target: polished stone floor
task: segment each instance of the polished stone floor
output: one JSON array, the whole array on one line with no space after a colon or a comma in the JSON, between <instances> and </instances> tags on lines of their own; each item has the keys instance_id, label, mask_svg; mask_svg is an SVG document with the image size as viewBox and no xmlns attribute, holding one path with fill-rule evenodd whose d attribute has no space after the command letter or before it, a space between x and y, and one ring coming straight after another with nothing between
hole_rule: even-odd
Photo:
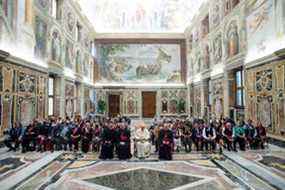
<instances>
[{"instance_id":1,"label":"polished stone floor","mask_svg":"<svg viewBox=\"0 0 285 190\"><path fill-rule=\"evenodd\" d=\"M213 190L248 189L266 190L281 189L285 189L285 149L271 145L268 149L264 150L241 152L236 153L228 152L224 152L224 155L206 154L194 152L190 154L180 153L174 155L174 160L167 162L158 161L157 155L153 155L149 158L143 161L135 159L124 161L115 160L109 161L102 161L98 159L98 155L93 153L84 154L80 153L66 152L42 153L32 152L23 154L19 153L9 152L5 149L0 149L0 186L1 190L8 189L28 190L41 189L50 189L71 190L76 189L87 190L91 189L100 190L168 190L172 189L179 190L187 189L200 190L209 189Z\"/></svg>"}]
</instances>

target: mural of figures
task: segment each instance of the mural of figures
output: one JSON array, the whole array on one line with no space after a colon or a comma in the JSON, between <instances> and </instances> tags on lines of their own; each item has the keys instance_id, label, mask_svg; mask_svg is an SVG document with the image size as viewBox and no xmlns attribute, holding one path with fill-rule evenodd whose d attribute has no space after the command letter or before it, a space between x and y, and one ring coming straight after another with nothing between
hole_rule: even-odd
<instances>
[{"instance_id":1,"label":"mural of figures","mask_svg":"<svg viewBox=\"0 0 285 190\"><path fill-rule=\"evenodd\" d=\"M67 40L66 42L65 55L65 66L71 69L73 68L73 53L74 55L73 50L73 46L70 41Z\"/></svg>"},{"instance_id":2,"label":"mural of figures","mask_svg":"<svg viewBox=\"0 0 285 190\"><path fill-rule=\"evenodd\" d=\"M198 117L202 116L201 115L201 106L202 108L201 103L201 89L199 87L195 87L194 98L194 112L195 112L194 114Z\"/></svg>"},{"instance_id":3,"label":"mural of figures","mask_svg":"<svg viewBox=\"0 0 285 190\"><path fill-rule=\"evenodd\" d=\"M223 104L222 99L218 98L215 100L214 101L215 111L215 115L218 119L219 118L223 115Z\"/></svg>"},{"instance_id":4,"label":"mural of figures","mask_svg":"<svg viewBox=\"0 0 285 190\"><path fill-rule=\"evenodd\" d=\"M47 25L40 17L36 17L35 20L35 34L36 42L35 51L35 55L40 58L45 58L46 54L46 47L47 41L46 37L47 31Z\"/></svg>"},{"instance_id":5,"label":"mural of figures","mask_svg":"<svg viewBox=\"0 0 285 190\"><path fill-rule=\"evenodd\" d=\"M73 100L66 100L66 115L71 118L72 117L74 112L73 107L74 109Z\"/></svg>"},{"instance_id":6,"label":"mural of figures","mask_svg":"<svg viewBox=\"0 0 285 190\"><path fill-rule=\"evenodd\" d=\"M138 103L139 91L129 90L124 92L124 112L129 115L134 115L138 114Z\"/></svg>"},{"instance_id":7,"label":"mural of figures","mask_svg":"<svg viewBox=\"0 0 285 190\"><path fill-rule=\"evenodd\" d=\"M223 80L221 79L217 79L213 81L212 80L212 84L213 104L214 108L213 111L213 115L217 117L218 118L223 115Z\"/></svg>"},{"instance_id":8,"label":"mural of figures","mask_svg":"<svg viewBox=\"0 0 285 190\"><path fill-rule=\"evenodd\" d=\"M89 63L89 59L88 55L85 55L84 61L83 64L83 71L85 76L89 76L90 72L90 67L89 69L90 64Z\"/></svg>"},{"instance_id":9,"label":"mural of figures","mask_svg":"<svg viewBox=\"0 0 285 190\"><path fill-rule=\"evenodd\" d=\"M214 56L215 63L217 63L221 60L222 56L222 39L220 33L215 39L213 44L213 48Z\"/></svg>"},{"instance_id":10,"label":"mural of figures","mask_svg":"<svg viewBox=\"0 0 285 190\"><path fill-rule=\"evenodd\" d=\"M76 54L76 71L79 73L83 72L82 71L81 56L79 49Z\"/></svg>"},{"instance_id":11,"label":"mural of figures","mask_svg":"<svg viewBox=\"0 0 285 190\"><path fill-rule=\"evenodd\" d=\"M69 82L67 82L65 86L65 100L66 98L65 107L65 111L67 116L72 117L74 113L75 109L75 85L73 83Z\"/></svg>"},{"instance_id":12,"label":"mural of figures","mask_svg":"<svg viewBox=\"0 0 285 190\"><path fill-rule=\"evenodd\" d=\"M213 9L212 12L212 26L215 27L219 25L220 21L220 5L218 4L216 4Z\"/></svg>"},{"instance_id":13,"label":"mural of figures","mask_svg":"<svg viewBox=\"0 0 285 190\"><path fill-rule=\"evenodd\" d=\"M54 31L52 34L52 41L51 54L52 60L57 62L60 63L61 55L61 42L60 42L61 40L59 34L59 32L58 31Z\"/></svg>"},{"instance_id":14,"label":"mural of figures","mask_svg":"<svg viewBox=\"0 0 285 190\"><path fill-rule=\"evenodd\" d=\"M204 0L195 1L183 0L135 0L128 1L116 0L97 0L91 3L90 0L81 0L79 2L84 10L87 9L92 10L88 15L93 23L96 31L105 33L106 32L154 32L163 32L167 31L180 32L184 31L185 27L193 17L196 10L200 7Z\"/></svg>"},{"instance_id":15,"label":"mural of figures","mask_svg":"<svg viewBox=\"0 0 285 190\"><path fill-rule=\"evenodd\" d=\"M209 47L207 44L204 50L204 68L207 69L210 67L210 58L209 51Z\"/></svg>"},{"instance_id":16,"label":"mural of figures","mask_svg":"<svg viewBox=\"0 0 285 190\"><path fill-rule=\"evenodd\" d=\"M75 19L74 15L70 12L67 13L67 19L66 17L67 21L66 25L67 23L67 26L66 26L69 32L72 33L73 33L75 25Z\"/></svg>"},{"instance_id":17,"label":"mural of figures","mask_svg":"<svg viewBox=\"0 0 285 190\"><path fill-rule=\"evenodd\" d=\"M201 72L201 66L202 62L201 64L202 61L200 55L201 54L198 54L196 60L197 58L196 63L196 72L199 73Z\"/></svg>"},{"instance_id":18,"label":"mural of figures","mask_svg":"<svg viewBox=\"0 0 285 190\"><path fill-rule=\"evenodd\" d=\"M177 83L181 82L181 74L180 45L176 44L105 44L104 46L102 43L98 51L99 51L99 61L101 72L101 82L116 82L139 83L145 82L160 83L164 83L168 82Z\"/></svg>"},{"instance_id":19,"label":"mural of figures","mask_svg":"<svg viewBox=\"0 0 285 190\"><path fill-rule=\"evenodd\" d=\"M283 45L276 37L275 17L274 15L273 0L256 0L254 1L252 0L248 2L247 8L250 13L246 20L247 26L247 45L249 50L248 55L248 61L250 61L264 56L274 51L274 49L278 49L278 47L273 47L272 44L278 44Z\"/></svg>"},{"instance_id":20,"label":"mural of figures","mask_svg":"<svg viewBox=\"0 0 285 190\"><path fill-rule=\"evenodd\" d=\"M239 50L239 42L238 29L237 25L235 21L233 21L230 25L227 36L228 40L228 57L231 57L237 54L238 54Z\"/></svg>"},{"instance_id":21,"label":"mural of figures","mask_svg":"<svg viewBox=\"0 0 285 190\"><path fill-rule=\"evenodd\" d=\"M127 113L131 114L135 114L136 112L136 102L133 100L131 99L127 101Z\"/></svg>"}]
</instances>

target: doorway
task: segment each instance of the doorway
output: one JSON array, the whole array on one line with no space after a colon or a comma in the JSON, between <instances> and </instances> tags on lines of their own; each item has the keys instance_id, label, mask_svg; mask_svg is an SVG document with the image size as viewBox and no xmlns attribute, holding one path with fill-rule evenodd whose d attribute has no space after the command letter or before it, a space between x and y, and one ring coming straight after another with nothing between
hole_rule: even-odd
<instances>
[{"instance_id":1,"label":"doorway","mask_svg":"<svg viewBox=\"0 0 285 190\"><path fill-rule=\"evenodd\" d=\"M142 104L143 104L142 106L143 118L151 118L155 117L156 113L156 92L142 92Z\"/></svg>"},{"instance_id":2,"label":"doorway","mask_svg":"<svg viewBox=\"0 0 285 190\"><path fill-rule=\"evenodd\" d=\"M120 113L120 95L118 95L110 94L108 98L109 102L108 100L109 104L109 117L114 118L112 117L117 117Z\"/></svg>"}]
</instances>

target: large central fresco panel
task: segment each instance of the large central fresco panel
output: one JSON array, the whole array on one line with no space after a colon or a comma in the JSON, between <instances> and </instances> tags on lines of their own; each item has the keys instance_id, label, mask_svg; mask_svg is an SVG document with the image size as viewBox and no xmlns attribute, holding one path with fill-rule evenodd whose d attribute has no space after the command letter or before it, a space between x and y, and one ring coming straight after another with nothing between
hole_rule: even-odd
<instances>
[{"instance_id":1,"label":"large central fresco panel","mask_svg":"<svg viewBox=\"0 0 285 190\"><path fill-rule=\"evenodd\" d=\"M130 83L134 84L143 83L157 83L161 84L166 83L181 83L181 57L180 44L101 44L98 49L99 49L98 53L100 68L100 74L101 78L100 82L105 83Z\"/></svg>"}]
</instances>

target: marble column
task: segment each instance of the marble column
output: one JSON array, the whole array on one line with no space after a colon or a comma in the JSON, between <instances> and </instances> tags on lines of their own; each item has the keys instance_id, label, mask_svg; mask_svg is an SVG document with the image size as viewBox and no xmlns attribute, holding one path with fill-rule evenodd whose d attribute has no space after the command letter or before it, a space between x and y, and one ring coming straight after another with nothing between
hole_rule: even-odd
<instances>
[{"instance_id":1,"label":"marble column","mask_svg":"<svg viewBox=\"0 0 285 190\"><path fill-rule=\"evenodd\" d=\"M229 74L226 70L224 73L223 88L224 103L223 108L224 116L229 116L230 108L229 110L230 102L229 98L230 94L230 90L229 86L230 86Z\"/></svg>"},{"instance_id":2,"label":"marble column","mask_svg":"<svg viewBox=\"0 0 285 190\"><path fill-rule=\"evenodd\" d=\"M161 89L157 90L156 101L156 116L159 117L160 117L161 113L161 90L159 90Z\"/></svg>"},{"instance_id":3,"label":"marble column","mask_svg":"<svg viewBox=\"0 0 285 190\"><path fill-rule=\"evenodd\" d=\"M80 100L79 104L80 108L80 114L82 117L86 114L85 111L84 107L85 97L84 90L85 92L84 85L85 84L81 84L79 87L80 91L81 91L80 96Z\"/></svg>"},{"instance_id":4,"label":"marble column","mask_svg":"<svg viewBox=\"0 0 285 190\"><path fill-rule=\"evenodd\" d=\"M64 118L65 116L65 81L64 77L60 77L59 80L60 97L59 108L60 117ZM59 105L54 105L57 106Z\"/></svg>"},{"instance_id":5,"label":"marble column","mask_svg":"<svg viewBox=\"0 0 285 190\"><path fill-rule=\"evenodd\" d=\"M138 107L138 113L141 120L143 116L142 115L142 102L143 104L142 99L142 91L140 90L138 90L139 92Z\"/></svg>"}]
</instances>

